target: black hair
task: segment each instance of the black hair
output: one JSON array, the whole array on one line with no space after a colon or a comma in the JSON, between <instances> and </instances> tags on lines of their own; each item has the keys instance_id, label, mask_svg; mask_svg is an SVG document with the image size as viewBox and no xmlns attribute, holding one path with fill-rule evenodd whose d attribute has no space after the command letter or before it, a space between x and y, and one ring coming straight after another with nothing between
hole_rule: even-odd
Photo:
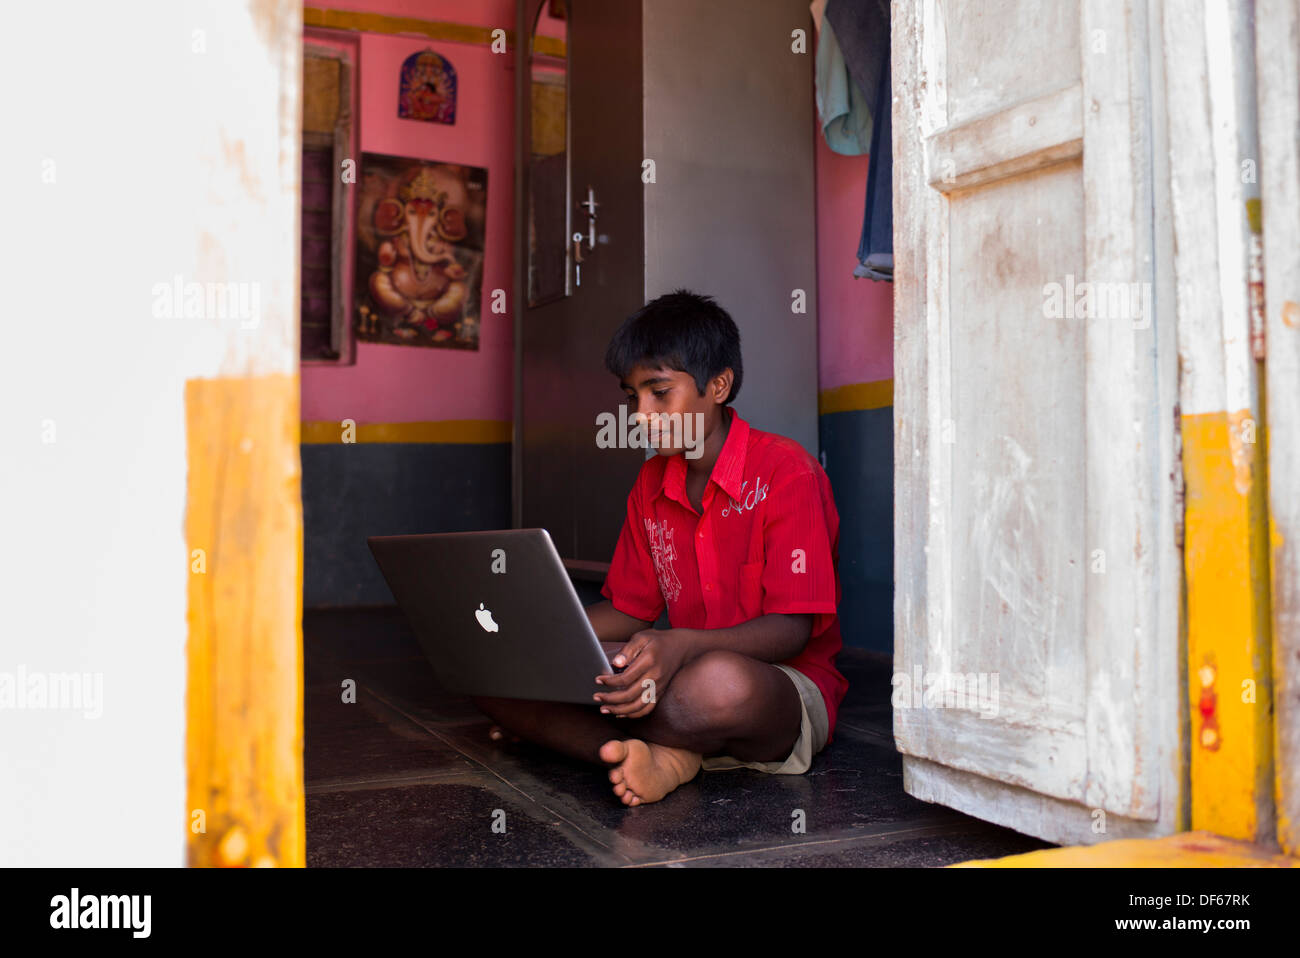
<instances>
[{"instance_id":1,"label":"black hair","mask_svg":"<svg viewBox=\"0 0 1300 958\"><path fill-rule=\"evenodd\" d=\"M678 289L653 300L627 318L611 339L605 355L605 367L622 381L636 365L662 367L688 373L695 381L699 394L703 396L708 381L730 367L734 380L724 405L732 402L739 393L743 376L739 330L731 316L709 296L700 295L685 289Z\"/></svg>"}]
</instances>

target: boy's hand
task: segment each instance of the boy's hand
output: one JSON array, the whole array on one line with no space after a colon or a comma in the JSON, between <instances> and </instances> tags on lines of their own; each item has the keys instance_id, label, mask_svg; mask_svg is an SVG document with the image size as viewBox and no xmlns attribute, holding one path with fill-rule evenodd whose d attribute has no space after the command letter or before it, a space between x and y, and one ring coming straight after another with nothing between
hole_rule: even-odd
<instances>
[{"instance_id":1,"label":"boy's hand","mask_svg":"<svg viewBox=\"0 0 1300 958\"><path fill-rule=\"evenodd\" d=\"M659 630L648 629L635 633L611 661L612 666L623 669L621 673L596 676L596 682L608 687L611 691L595 694L594 699L602 705L602 712L621 718L641 718L650 713L676 673L690 658L688 630L680 629Z\"/></svg>"}]
</instances>

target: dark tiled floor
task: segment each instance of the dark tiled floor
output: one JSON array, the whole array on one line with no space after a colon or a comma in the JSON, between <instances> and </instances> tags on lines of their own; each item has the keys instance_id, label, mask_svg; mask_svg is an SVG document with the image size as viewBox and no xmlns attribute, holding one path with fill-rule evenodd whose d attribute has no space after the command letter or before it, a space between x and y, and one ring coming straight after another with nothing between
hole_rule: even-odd
<instances>
[{"instance_id":1,"label":"dark tiled floor","mask_svg":"<svg viewBox=\"0 0 1300 958\"><path fill-rule=\"evenodd\" d=\"M489 722L465 699L441 691L399 610L371 609L304 613L308 866L892 866L935 866L1050 847L1045 843L904 794L901 759L892 742L888 657L851 649L842 653L838 664L852 685L840 713L835 739L804 776L774 776L747 770L703 773L659 803L630 809L614 798L604 771L525 745L494 744L487 737ZM356 703L343 702L343 682L356 681ZM800 834L791 829L799 811L806 827Z\"/></svg>"}]
</instances>

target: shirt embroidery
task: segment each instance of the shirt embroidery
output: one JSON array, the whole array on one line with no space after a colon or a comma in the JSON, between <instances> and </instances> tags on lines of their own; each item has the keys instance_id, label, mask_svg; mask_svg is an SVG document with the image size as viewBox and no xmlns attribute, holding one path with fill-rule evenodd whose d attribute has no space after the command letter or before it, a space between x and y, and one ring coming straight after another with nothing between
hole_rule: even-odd
<instances>
[{"instance_id":1,"label":"shirt embroidery","mask_svg":"<svg viewBox=\"0 0 1300 958\"><path fill-rule=\"evenodd\" d=\"M731 505L722 509L721 516L726 517L734 511L739 514L747 510L751 510L767 496L768 484L761 484L761 475L753 480L753 488L746 492L751 482L747 480L742 483L741 490L742 502L728 496Z\"/></svg>"},{"instance_id":2,"label":"shirt embroidery","mask_svg":"<svg viewBox=\"0 0 1300 958\"><path fill-rule=\"evenodd\" d=\"M645 518L644 522L651 547L652 557L663 596L667 602L675 602L682 589L682 585L675 571L674 564L677 554L673 538L674 531L669 529L667 519L657 525L651 518Z\"/></svg>"}]
</instances>

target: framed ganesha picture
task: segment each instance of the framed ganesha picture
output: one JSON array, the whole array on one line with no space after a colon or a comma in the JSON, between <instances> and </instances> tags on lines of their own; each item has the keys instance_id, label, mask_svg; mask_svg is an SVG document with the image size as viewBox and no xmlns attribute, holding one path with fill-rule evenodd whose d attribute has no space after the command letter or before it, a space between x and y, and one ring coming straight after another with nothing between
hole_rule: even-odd
<instances>
[{"instance_id":1,"label":"framed ganesha picture","mask_svg":"<svg viewBox=\"0 0 1300 958\"><path fill-rule=\"evenodd\" d=\"M487 184L487 171L483 168L363 152L358 206L354 296L354 320L359 342L478 350Z\"/></svg>"}]
</instances>

